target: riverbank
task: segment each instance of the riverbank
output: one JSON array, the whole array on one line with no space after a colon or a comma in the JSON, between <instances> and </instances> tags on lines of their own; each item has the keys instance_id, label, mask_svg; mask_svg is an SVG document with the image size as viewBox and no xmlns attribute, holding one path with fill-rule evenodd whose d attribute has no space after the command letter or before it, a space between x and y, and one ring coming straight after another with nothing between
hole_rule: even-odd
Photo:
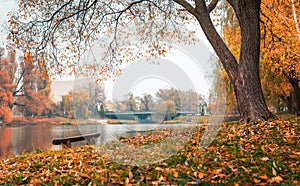
<instances>
[{"instance_id":1,"label":"riverbank","mask_svg":"<svg viewBox=\"0 0 300 186\"><path fill-rule=\"evenodd\" d=\"M13 121L9 123L1 123L0 126L7 127L29 126L32 125L66 125L87 124L135 124L139 123L150 124L156 123L155 121L147 120L125 120L113 119L105 118L101 119L97 118L93 119L72 119L61 117L54 117L50 118L46 117L15 117L17 116L13 117ZM173 124L186 123L190 124L193 123L197 124L202 123L207 123L210 117L208 116L189 116L181 117L181 116L171 120L161 121L161 124Z\"/></svg>"},{"instance_id":2,"label":"riverbank","mask_svg":"<svg viewBox=\"0 0 300 186\"><path fill-rule=\"evenodd\" d=\"M13 117L13 121L9 123L2 123L1 125L5 127L16 127L21 126L40 125L67 125L86 124L93 124L98 122L96 121L84 120L80 120L70 119L62 117L55 117L51 118L45 117Z\"/></svg>"},{"instance_id":3,"label":"riverbank","mask_svg":"<svg viewBox=\"0 0 300 186\"><path fill-rule=\"evenodd\" d=\"M115 161L116 156L121 159L128 159L134 161L133 154L141 147L151 145L155 147L172 134L169 131L124 139L110 143L111 147L119 143L123 146L130 145L127 152L115 154L115 157L107 155L100 149L105 147L86 146L57 151L40 151L0 160L0 185L42 184L47 185L72 185L76 184L83 185L104 185L108 184L117 185L196 185L209 185L213 184L236 185L254 184L269 185L273 184L300 185L300 152L299 148L300 122L300 117L289 116L279 120L241 125L237 122L227 122L222 124L221 129L216 137L209 146L200 149L204 134L209 137L206 126L201 126L188 135L192 136L180 150L163 160L140 166L133 164L121 164ZM149 160L156 155L150 155L160 151L151 151L143 155L145 160Z\"/></svg>"}]
</instances>

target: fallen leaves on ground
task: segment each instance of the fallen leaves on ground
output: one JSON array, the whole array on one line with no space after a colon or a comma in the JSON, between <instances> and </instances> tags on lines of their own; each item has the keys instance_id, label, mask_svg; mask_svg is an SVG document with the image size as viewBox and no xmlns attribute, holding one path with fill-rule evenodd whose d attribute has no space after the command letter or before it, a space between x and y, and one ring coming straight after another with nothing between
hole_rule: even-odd
<instances>
[{"instance_id":1,"label":"fallen leaves on ground","mask_svg":"<svg viewBox=\"0 0 300 186\"><path fill-rule=\"evenodd\" d=\"M215 140L208 147L198 148L206 127L202 126L192 132L183 130L175 135L191 136L184 146L166 159L150 164L139 166L118 163L101 151L102 147L90 146L77 147L66 150L37 152L0 160L0 185L40 184L49 185L103 185L107 184L114 185L183 185L219 184L232 185L257 184L264 185L277 184L300 185L300 125L300 118L294 117L289 119L264 122L258 122L245 125L241 125L237 122L224 123ZM174 136L173 131L166 131L153 134L123 139L118 144L132 146L136 149L149 145L158 145L167 138ZM144 154L145 159L149 158L148 154ZM128 154L121 154L120 156L128 156ZM115 141L109 145L114 145Z\"/></svg>"}]
</instances>

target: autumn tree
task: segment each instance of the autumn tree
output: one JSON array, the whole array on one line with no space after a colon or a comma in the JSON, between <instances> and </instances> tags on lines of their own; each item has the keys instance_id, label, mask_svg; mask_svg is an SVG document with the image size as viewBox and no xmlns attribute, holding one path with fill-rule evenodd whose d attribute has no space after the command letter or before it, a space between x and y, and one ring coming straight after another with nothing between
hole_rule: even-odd
<instances>
[{"instance_id":1,"label":"autumn tree","mask_svg":"<svg viewBox=\"0 0 300 186\"><path fill-rule=\"evenodd\" d=\"M62 96L62 100L60 104L62 112L63 112L63 116L68 118L75 119L73 118L82 119L87 119L91 114L90 99L90 95L88 91L84 89L80 89L76 90L72 90L68 92L68 94Z\"/></svg>"},{"instance_id":2,"label":"autumn tree","mask_svg":"<svg viewBox=\"0 0 300 186\"><path fill-rule=\"evenodd\" d=\"M178 90L172 87L173 88L167 89L160 89L155 93L157 94L155 94L158 99L158 103L159 102L170 100L173 101L175 105L174 105L176 109L180 109L182 108L182 104L179 92Z\"/></svg>"},{"instance_id":3,"label":"autumn tree","mask_svg":"<svg viewBox=\"0 0 300 186\"><path fill-rule=\"evenodd\" d=\"M16 51L12 49L7 51L6 60L8 60L7 67L7 75L10 80L11 81L13 86L12 89L12 93L14 97L22 90L20 90L21 84L22 74L19 70L18 72L19 66L19 62L18 64L17 58Z\"/></svg>"},{"instance_id":4,"label":"autumn tree","mask_svg":"<svg viewBox=\"0 0 300 186\"><path fill-rule=\"evenodd\" d=\"M75 117L77 118L86 119L91 115L91 111L89 110L90 106L90 99L89 92L85 90L77 90L70 92L70 94L72 98L72 105L75 112Z\"/></svg>"},{"instance_id":5,"label":"autumn tree","mask_svg":"<svg viewBox=\"0 0 300 186\"><path fill-rule=\"evenodd\" d=\"M11 98L8 105L9 109L6 109L6 112L10 111L16 106L15 112L19 111L25 115L35 115L48 114L50 106L50 97L49 99L51 81L46 71L39 71L36 66L32 62L32 57L30 57L25 53L24 57L19 57L19 60L17 60L17 56L14 50L7 51L7 55L4 55L5 51L2 47L1 50L1 64L2 74L3 78L1 78L2 82L2 86L6 87L5 89L6 93L5 94ZM7 96L4 100L7 100ZM1 90L4 91L4 89Z\"/></svg>"},{"instance_id":6,"label":"autumn tree","mask_svg":"<svg viewBox=\"0 0 300 186\"><path fill-rule=\"evenodd\" d=\"M96 116L98 115L100 110L102 110L104 111L105 98L104 89L104 84L99 82L95 82L93 79L89 78L83 78L75 81L74 90L86 90L89 94L90 101L89 108L90 112L91 110L91 115Z\"/></svg>"},{"instance_id":7,"label":"autumn tree","mask_svg":"<svg viewBox=\"0 0 300 186\"><path fill-rule=\"evenodd\" d=\"M50 108L51 104L50 98L51 86L49 76L43 72L44 71L40 72L32 62L32 55L25 53L24 56L24 60L21 64L21 68L23 73L22 80L22 87L19 89L23 91L18 96L16 105L20 106L19 107L19 111L23 113L24 116L40 116L44 113Z\"/></svg>"},{"instance_id":8,"label":"autumn tree","mask_svg":"<svg viewBox=\"0 0 300 186\"><path fill-rule=\"evenodd\" d=\"M154 104L154 100L152 95L150 94L144 93L146 94L144 94L139 98L140 102L140 110L143 111L148 111L148 112L153 110Z\"/></svg>"},{"instance_id":9,"label":"autumn tree","mask_svg":"<svg viewBox=\"0 0 300 186\"><path fill-rule=\"evenodd\" d=\"M233 87L226 73L225 69L218 65L214 71L215 71L213 86L213 87L210 92L209 97L209 102L208 109L214 114L219 114L234 115L238 113L238 109L234 93Z\"/></svg>"},{"instance_id":10,"label":"autumn tree","mask_svg":"<svg viewBox=\"0 0 300 186\"><path fill-rule=\"evenodd\" d=\"M185 90L180 90L179 92L181 100L182 105L182 109L185 110L195 110L197 109L197 105L198 101L203 100L203 96L202 96L195 91L193 90L189 90L183 91Z\"/></svg>"},{"instance_id":11,"label":"autumn tree","mask_svg":"<svg viewBox=\"0 0 300 186\"><path fill-rule=\"evenodd\" d=\"M172 100L167 100L163 101L155 105L154 109L156 113L160 114L164 114L164 120L170 120L175 118L176 116L176 111L175 102Z\"/></svg>"},{"instance_id":12,"label":"autumn tree","mask_svg":"<svg viewBox=\"0 0 300 186\"><path fill-rule=\"evenodd\" d=\"M137 110L137 104L135 96L134 97L133 93L127 93L129 94L125 95L125 99L123 101L127 107L127 108L129 111L133 111Z\"/></svg>"},{"instance_id":13,"label":"autumn tree","mask_svg":"<svg viewBox=\"0 0 300 186\"><path fill-rule=\"evenodd\" d=\"M163 101L172 100L175 104L175 108L178 110L182 109L183 110L196 110L196 106L198 102L199 101L203 99L198 93L193 90L183 90L172 88L168 89L160 89L156 92L156 96L158 99L158 101Z\"/></svg>"},{"instance_id":14,"label":"autumn tree","mask_svg":"<svg viewBox=\"0 0 300 186\"><path fill-rule=\"evenodd\" d=\"M87 1L76 1L68 0L64 1L32 0L20 0L18 13L10 17L8 28L10 30L8 38L11 42L9 46L15 46L20 49L33 52L37 57L42 56L47 60L47 67L59 73L63 72L65 68L71 68L68 72L89 71L102 79L120 74L119 67L122 63L140 58L141 51L145 51L145 57L164 56L168 45L177 41L189 44L194 42L192 38L194 32L190 32L187 28L194 21L199 24L218 56L227 73L234 90L238 105L242 123L258 120L265 120L276 117L268 109L263 94L259 77L260 35L259 17L261 4L261 0L231 0L227 1L233 9L238 21L241 32L240 58L238 59L232 54L213 24L211 14L217 7L219 0L174 0L164 1L160 0L108 1L91 0ZM102 53L103 64L86 63L78 69L76 61L89 46L102 35L105 39L101 39L100 46L106 50ZM99 73L94 72L98 69ZM143 48L143 50L136 49Z\"/></svg>"},{"instance_id":15,"label":"autumn tree","mask_svg":"<svg viewBox=\"0 0 300 186\"><path fill-rule=\"evenodd\" d=\"M73 119L75 118L73 106L72 99L72 92L70 92L67 94L62 96L62 100L60 104L60 108L62 111L62 115L65 117Z\"/></svg>"},{"instance_id":16,"label":"autumn tree","mask_svg":"<svg viewBox=\"0 0 300 186\"><path fill-rule=\"evenodd\" d=\"M225 13L225 15L221 19L223 35L222 36L224 41L236 59L239 60L240 58L241 36L241 32L238 20L234 12L234 10L232 6L224 1L223 2L221 6L222 6ZM218 92L219 95L218 98L223 97L223 103L227 103L226 104L225 114L235 114L238 109L237 104L237 102L235 98L235 92L233 87L233 83L230 81L229 77L224 68L224 67L220 66L220 69L216 69L216 75L214 87L214 90ZM217 102L219 102L220 103L221 102L217 100Z\"/></svg>"},{"instance_id":17,"label":"autumn tree","mask_svg":"<svg viewBox=\"0 0 300 186\"><path fill-rule=\"evenodd\" d=\"M124 111L128 110L127 107L127 105L125 101L123 100L113 100L112 105L112 110L117 111L117 112L120 111Z\"/></svg>"},{"instance_id":18,"label":"autumn tree","mask_svg":"<svg viewBox=\"0 0 300 186\"><path fill-rule=\"evenodd\" d=\"M262 60L264 67L268 69L275 74L271 82L273 82L270 92L276 92L281 99L285 101L290 112L294 114L300 114L300 90L299 86L300 80L300 31L299 27L300 13L300 1L294 1L280 0L276 1L262 0L262 33L263 37L262 44ZM270 76L265 78L271 79ZM278 85L277 88L273 85Z\"/></svg>"},{"instance_id":19,"label":"autumn tree","mask_svg":"<svg viewBox=\"0 0 300 186\"><path fill-rule=\"evenodd\" d=\"M286 104L290 113L297 114L298 102L297 93L299 89L299 71L300 67L298 62L299 60L299 33L297 30L297 26L299 11L296 7L300 7L298 2L281 0L279 1L272 1L264 0L262 1L261 20L262 33L261 46L261 56L260 71L262 86L268 105L275 111L280 111ZM239 59L241 40L240 29L233 8L227 4L225 4L224 8L226 15L223 19L223 36L226 43L229 47L236 58ZM229 77L225 75L226 80ZM227 101L231 99L228 97Z\"/></svg>"},{"instance_id":20,"label":"autumn tree","mask_svg":"<svg viewBox=\"0 0 300 186\"><path fill-rule=\"evenodd\" d=\"M19 70L18 72L19 67L17 59L16 53L14 50L10 50L6 51L7 54L5 56L5 50L4 48L0 48L1 54L1 58L2 62L4 59L5 63L5 71L6 75L9 79L9 80L12 84L11 93L12 91L13 96L17 95L21 90L20 91L21 84L22 74Z\"/></svg>"},{"instance_id":21,"label":"autumn tree","mask_svg":"<svg viewBox=\"0 0 300 186\"><path fill-rule=\"evenodd\" d=\"M8 75L9 75L9 60L6 58L4 58L4 50L2 49L0 49L0 121L6 122L10 122L12 119L12 106L14 101L13 97L12 92L13 85L11 80Z\"/></svg>"}]
</instances>

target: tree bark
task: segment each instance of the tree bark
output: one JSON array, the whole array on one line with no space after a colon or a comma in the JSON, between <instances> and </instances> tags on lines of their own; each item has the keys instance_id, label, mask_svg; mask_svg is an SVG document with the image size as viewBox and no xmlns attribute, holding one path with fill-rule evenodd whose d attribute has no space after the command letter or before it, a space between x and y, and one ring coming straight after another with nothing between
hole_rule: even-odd
<instances>
[{"instance_id":1,"label":"tree bark","mask_svg":"<svg viewBox=\"0 0 300 186\"><path fill-rule=\"evenodd\" d=\"M291 100L294 100L295 102L295 109L294 107L293 112L291 109L292 114L294 114L298 116L300 115L300 92L299 81L298 79L294 79L288 78L294 90L295 96L295 98ZM291 97L293 98L292 95Z\"/></svg>"},{"instance_id":2,"label":"tree bark","mask_svg":"<svg viewBox=\"0 0 300 186\"><path fill-rule=\"evenodd\" d=\"M241 123L248 123L252 121L273 119L277 117L270 112L266 104L263 94L260 81L259 72L260 37L259 13L261 1L259 0L229 0L229 2L233 8L238 19L241 30L241 34L242 42L241 40L240 60L238 64L236 60L224 42L215 29L212 23L204 0L198 0L196 3L196 17L202 28L206 36L212 45L225 69L233 85L239 109L241 119Z\"/></svg>"},{"instance_id":3,"label":"tree bark","mask_svg":"<svg viewBox=\"0 0 300 186\"><path fill-rule=\"evenodd\" d=\"M267 106L263 94L259 74L259 66L260 44L260 29L259 20L260 4L261 4L260 0L237 0L234 5L234 9L240 24L242 42L241 40L240 59L237 75L235 80L233 84L238 104L242 122L245 123L255 120L267 120L276 117L269 110Z\"/></svg>"}]
</instances>

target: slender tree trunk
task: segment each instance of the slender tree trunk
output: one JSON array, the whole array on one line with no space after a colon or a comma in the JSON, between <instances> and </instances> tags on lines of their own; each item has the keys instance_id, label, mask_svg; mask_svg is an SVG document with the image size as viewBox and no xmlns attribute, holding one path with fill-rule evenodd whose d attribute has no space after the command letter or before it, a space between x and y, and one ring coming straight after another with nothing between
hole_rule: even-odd
<instances>
[{"instance_id":1,"label":"slender tree trunk","mask_svg":"<svg viewBox=\"0 0 300 186\"><path fill-rule=\"evenodd\" d=\"M259 72L260 37L259 13L261 1L259 0L229 0L229 2L233 8L238 19L241 30L241 39L242 37L241 46L240 59L239 64L237 61L216 31L212 23L204 0L198 0L196 4L196 9L197 13L196 17L200 24L206 36L212 45L223 65L233 85L238 105L242 123L248 123L257 120L266 120L276 118L276 116L270 112L266 104L263 94L260 81Z\"/></svg>"}]
</instances>

